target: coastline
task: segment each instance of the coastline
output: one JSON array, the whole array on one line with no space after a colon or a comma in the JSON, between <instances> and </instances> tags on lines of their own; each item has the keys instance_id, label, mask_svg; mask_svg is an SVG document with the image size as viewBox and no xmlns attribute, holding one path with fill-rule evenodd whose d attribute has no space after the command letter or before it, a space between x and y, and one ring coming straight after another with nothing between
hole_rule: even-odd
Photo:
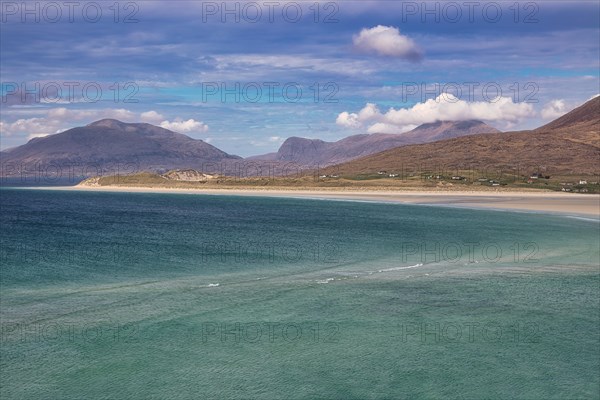
<instances>
[{"instance_id":1,"label":"coastline","mask_svg":"<svg viewBox=\"0 0 600 400\"><path fill-rule=\"evenodd\" d=\"M111 192L134 193L165 193L237 196L295 198L330 200L365 201L421 205L456 207L464 208L545 213L590 218L600 221L600 195L554 192L510 191L428 191L424 190L404 191L382 190L296 189L269 188L259 189L255 188L233 189L227 188L219 189L215 188L197 189L146 187L100 186L58 186L56 187L30 187L21 189L75 191Z\"/></svg>"}]
</instances>

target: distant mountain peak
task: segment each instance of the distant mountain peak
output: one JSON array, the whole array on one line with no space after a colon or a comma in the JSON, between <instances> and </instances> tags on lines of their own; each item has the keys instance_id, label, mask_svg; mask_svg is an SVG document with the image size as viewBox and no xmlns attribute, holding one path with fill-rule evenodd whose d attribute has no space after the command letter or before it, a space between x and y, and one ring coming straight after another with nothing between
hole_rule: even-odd
<instances>
[{"instance_id":1,"label":"distant mountain peak","mask_svg":"<svg viewBox=\"0 0 600 400\"><path fill-rule=\"evenodd\" d=\"M390 134L380 133L352 135L335 142L328 142L318 139L312 139L296 137L291 137L285 140L277 152L249 158L255 160L293 162L303 165L331 165L383 151L392 148L412 144L431 142L461 136L485 133L496 133L501 132L479 120L467 120L463 121L439 121L420 125L411 131L400 134Z\"/></svg>"},{"instance_id":2,"label":"distant mountain peak","mask_svg":"<svg viewBox=\"0 0 600 400\"><path fill-rule=\"evenodd\" d=\"M438 121L431 123L424 123L413 130L402 135L411 135L415 136L414 142L427 142L445 139L455 137L483 133L499 133L500 131L479 120L462 120L458 121Z\"/></svg>"},{"instance_id":3,"label":"distant mountain peak","mask_svg":"<svg viewBox=\"0 0 600 400\"><path fill-rule=\"evenodd\" d=\"M144 123L126 123L113 119L102 119L81 127L76 127L60 133L33 140L8 152L2 152L2 160L8 164L20 165L25 175L32 171L44 170L50 166L64 173L99 174L98 169L105 171L117 171L127 167L127 172L154 171L194 168L200 169L211 163L237 162L241 157L231 155L203 141L153 125ZM76 173L73 168L78 169Z\"/></svg>"},{"instance_id":4,"label":"distant mountain peak","mask_svg":"<svg viewBox=\"0 0 600 400\"><path fill-rule=\"evenodd\" d=\"M424 123L418 126L420 128L432 127L444 125L465 126L465 127L486 124L482 121L473 119L471 120L462 120L454 121L444 120L440 120L430 123Z\"/></svg>"},{"instance_id":5,"label":"distant mountain peak","mask_svg":"<svg viewBox=\"0 0 600 400\"><path fill-rule=\"evenodd\" d=\"M105 127L113 129L118 129L123 127L129 125L129 124L123 122L115 119L105 118L107 119L102 119L91 123L86 126L91 127Z\"/></svg>"}]
</instances>

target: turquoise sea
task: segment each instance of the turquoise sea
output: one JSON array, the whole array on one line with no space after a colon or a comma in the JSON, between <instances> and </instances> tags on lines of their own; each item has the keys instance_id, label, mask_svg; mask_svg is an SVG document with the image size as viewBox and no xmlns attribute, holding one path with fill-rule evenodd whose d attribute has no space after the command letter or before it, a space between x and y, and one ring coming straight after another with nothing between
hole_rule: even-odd
<instances>
[{"instance_id":1,"label":"turquoise sea","mask_svg":"<svg viewBox=\"0 0 600 400\"><path fill-rule=\"evenodd\" d=\"M600 399L600 225L597 221L552 215L361 202L177 194L103 193L2 188L0 192L0 346L0 398L5 399L430 399Z\"/></svg>"}]
</instances>

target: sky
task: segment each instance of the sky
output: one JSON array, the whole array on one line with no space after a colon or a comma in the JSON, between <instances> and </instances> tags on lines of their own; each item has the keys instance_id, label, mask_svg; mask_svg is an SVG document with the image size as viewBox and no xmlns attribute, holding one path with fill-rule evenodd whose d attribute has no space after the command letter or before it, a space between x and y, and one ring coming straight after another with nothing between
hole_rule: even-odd
<instances>
[{"instance_id":1,"label":"sky","mask_svg":"<svg viewBox=\"0 0 600 400\"><path fill-rule=\"evenodd\" d=\"M104 118L115 118L125 122L148 122L203 140L231 154L246 156L275 152L287 137L296 136L334 141L353 134L381 132L401 134L421 124L435 121L479 119L503 131L536 128L574 108L600 93L600 1L428 1L166 1L1 1L0 6L0 149L21 145L33 138L57 133Z\"/></svg>"}]
</instances>

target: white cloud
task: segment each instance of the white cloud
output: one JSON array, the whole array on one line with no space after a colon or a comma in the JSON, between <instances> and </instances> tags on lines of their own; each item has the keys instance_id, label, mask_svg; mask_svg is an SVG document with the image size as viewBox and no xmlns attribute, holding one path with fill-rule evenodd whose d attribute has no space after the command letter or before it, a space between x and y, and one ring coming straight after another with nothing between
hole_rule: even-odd
<instances>
[{"instance_id":1,"label":"white cloud","mask_svg":"<svg viewBox=\"0 0 600 400\"><path fill-rule=\"evenodd\" d=\"M553 100L545 105L541 112L541 115L544 120L550 120L555 119L565 114L569 110L567 110L565 101L562 99L556 99L558 100Z\"/></svg>"},{"instance_id":2,"label":"white cloud","mask_svg":"<svg viewBox=\"0 0 600 400\"><path fill-rule=\"evenodd\" d=\"M407 36L401 34L397 27L379 25L372 28L365 28L357 35L353 35L353 43L355 48L360 51L367 53L373 53L383 56L405 58L413 61L422 58L422 52L415 42Z\"/></svg>"},{"instance_id":3,"label":"white cloud","mask_svg":"<svg viewBox=\"0 0 600 400\"><path fill-rule=\"evenodd\" d=\"M371 103L367 103L365 107L358 112L360 113L353 113L343 112L338 115L336 122L339 125L351 128L360 128L362 125L362 121L366 121L379 118L378 117L381 113L375 104Z\"/></svg>"},{"instance_id":4,"label":"white cloud","mask_svg":"<svg viewBox=\"0 0 600 400\"><path fill-rule=\"evenodd\" d=\"M367 133L376 133L397 134L404 133L416 128L419 125L407 125L399 126L387 123L383 123L379 122L372 125L368 128Z\"/></svg>"},{"instance_id":5,"label":"white cloud","mask_svg":"<svg viewBox=\"0 0 600 400\"><path fill-rule=\"evenodd\" d=\"M346 127L351 128L357 128L361 127L361 123L358 119L358 115L355 113L341 112L336 119L336 124Z\"/></svg>"},{"instance_id":6,"label":"white cloud","mask_svg":"<svg viewBox=\"0 0 600 400\"><path fill-rule=\"evenodd\" d=\"M33 134L48 134L53 131L48 131L48 128L45 124L45 118L30 118L28 119L19 119L14 122L10 123L4 122L0 122L0 128L3 137L17 136L17 135L26 133Z\"/></svg>"},{"instance_id":7,"label":"white cloud","mask_svg":"<svg viewBox=\"0 0 600 400\"><path fill-rule=\"evenodd\" d=\"M418 103L411 108L399 109L390 108L387 112L383 113L373 104L369 103L357 113L342 112L337 116L336 123L342 126L355 129L366 128L369 133L402 133L410 130L421 124L439 121L457 121L473 119L506 123L513 123L535 115L532 105L525 103L514 103L510 97L499 97L487 102L467 102L447 93L443 93L435 99L429 99L422 103Z\"/></svg>"},{"instance_id":8,"label":"white cloud","mask_svg":"<svg viewBox=\"0 0 600 400\"><path fill-rule=\"evenodd\" d=\"M157 112L152 110L153 111L144 112L140 114L140 121L152 124L157 124L165 120L164 116Z\"/></svg>"},{"instance_id":9,"label":"white cloud","mask_svg":"<svg viewBox=\"0 0 600 400\"><path fill-rule=\"evenodd\" d=\"M185 121L176 120L172 122L166 120L160 123L160 126L166 129L181 133L192 132L208 132L208 126L201 121L197 121L193 119L189 119Z\"/></svg>"}]
</instances>

